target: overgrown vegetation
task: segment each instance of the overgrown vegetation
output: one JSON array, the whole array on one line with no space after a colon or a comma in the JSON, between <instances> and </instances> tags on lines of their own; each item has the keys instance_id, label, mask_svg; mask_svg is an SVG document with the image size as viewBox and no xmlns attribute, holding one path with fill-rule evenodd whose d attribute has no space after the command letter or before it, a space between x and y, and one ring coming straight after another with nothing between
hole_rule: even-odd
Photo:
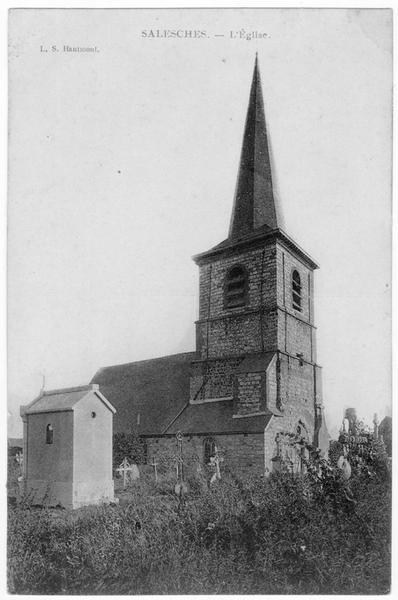
<instances>
[{"instance_id":1,"label":"overgrown vegetation","mask_svg":"<svg viewBox=\"0 0 398 600\"><path fill-rule=\"evenodd\" d=\"M131 462L141 464L145 462L147 453L145 441L134 434L128 434L120 432L113 435L113 469L116 470L122 462L125 457Z\"/></svg>"},{"instance_id":2,"label":"overgrown vegetation","mask_svg":"<svg viewBox=\"0 0 398 600\"><path fill-rule=\"evenodd\" d=\"M390 585L390 519L391 477L382 449L375 446L372 457L355 465L350 480L344 480L340 469L314 455L304 475L282 472L266 478L252 478L243 482L227 474L210 489L202 472L190 476L190 492L183 504L174 496L174 476L165 474L157 485L150 469L129 489L119 506L91 507L72 512L25 508L23 503L9 511L9 588L12 593L59 594L87 593L102 594L117 594L303 593L338 594L361 593L387 593Z\"/></svg>"}]
</instances>

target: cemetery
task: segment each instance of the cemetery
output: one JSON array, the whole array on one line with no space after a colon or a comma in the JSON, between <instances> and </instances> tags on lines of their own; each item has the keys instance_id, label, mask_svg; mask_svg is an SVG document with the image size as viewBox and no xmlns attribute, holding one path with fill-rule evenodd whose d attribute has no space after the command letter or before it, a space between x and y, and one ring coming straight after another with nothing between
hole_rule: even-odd
<instances>
[{"instance_id":1,"label":"cemetery","mask_svg":"<svg viewBox=\"0 0 398 600\"><path fill-rule=\"evenodd\" d=\"M303 450L305 470L297 473L287 455L281 461L281 469L267 477L249 476L243 481L228 468L228 458L213 447L208 463L204 465L189 450L188 436L181 432L174 437L174 451L158 455L144 464L137 461L141 448L138 440L131 440L130 454L112 467L116 494L112 501L73 508L55 507L44 503L38 506L29 494L21 495L17 504L9 509L9 588L12 593L63 594L86 593L118 594L237 593L377 593L389 590L390 513L391 474L384 444L360 423L353 432L342 431L339 439L331 445L330 459L322 458L318 452L299 436L291 439L292 444ZM350 466L350 473L337 463L344 454ZM21 455L17 454L11 458L20 469ZM113 454L123 445L119 439Z\"/></svg>"}]
</instances>

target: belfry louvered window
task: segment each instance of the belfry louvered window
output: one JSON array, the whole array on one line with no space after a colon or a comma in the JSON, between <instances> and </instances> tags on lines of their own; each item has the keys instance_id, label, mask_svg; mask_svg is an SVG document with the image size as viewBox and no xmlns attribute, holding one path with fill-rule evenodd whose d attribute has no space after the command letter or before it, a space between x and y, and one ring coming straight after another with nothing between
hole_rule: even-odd
<instances>
[{"instance_id":1,"label":"belfry louvered window","mask_svg":"<svg viewBox=\"0 0 398 600\"><path fill-rule=\"evenodd\" d=\"M297 270L294 270L292 274L292 304L294 309L300 311L302 310L302 290L300 276Z\"/></svg>"},{"instance_id":2,"label":"belfry louvered window","mask_svg":"<svg viewBox=\"0 0 398 600\"><path fill-rule=\"evenodd\" d=\"M245 305L247 301L248 278L246 269L240 265L236 265L227 272L224 288L224 308L233 308Z\"/></svg>"}]
</instances>

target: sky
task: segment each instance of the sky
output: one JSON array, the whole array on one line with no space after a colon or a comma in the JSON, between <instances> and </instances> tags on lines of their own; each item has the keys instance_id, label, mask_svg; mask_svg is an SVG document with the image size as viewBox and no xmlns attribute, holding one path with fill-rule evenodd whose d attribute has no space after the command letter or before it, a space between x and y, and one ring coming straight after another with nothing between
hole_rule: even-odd
<instances>
[{"instance_id":1,"label":"sky","mask_svg":"<svg viewBox=\"0 0 398 600\"><path fill-rule=\"evenodd\" d=\"M370 423L376 411L381 418L390 410L391 390L391 130L392 52L391 11L375 9L263 9L87 10L29 9L10 12L9 95L8 310L8 344L9 436L21 435L19 405L29 403L39 392L44 380L46 389L86 384L100 367L192 350L194 346L194 324L198 310L198 271L190 256L206 250L227 237L255 53L258 52L268 130L273 159L273 177L284 219L285 231L321 265L315 276L315 320L317 327L318 363L323 366L324 405L329 429L335 435L347 406L355 406L360 417ZM97 48L97 52L79 53L64 51L64 46ZM182 37L165 36L164 31L178 31Z\"/></svg>"}]
</instances>

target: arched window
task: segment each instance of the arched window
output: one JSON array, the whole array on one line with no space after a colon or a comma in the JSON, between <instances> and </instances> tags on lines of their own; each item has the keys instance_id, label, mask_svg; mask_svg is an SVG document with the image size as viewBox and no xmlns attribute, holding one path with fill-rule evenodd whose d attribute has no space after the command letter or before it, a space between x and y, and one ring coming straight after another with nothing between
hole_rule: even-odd
<instances>
[{"instance_id":1,"label":"arched window","mask_svg":"<svg viewBox=\"0 0 398 600\"><path fill-rule=\"evenodd\" d=\"M214 439L212 438L206 438L204 442L204 463L205 465L209 464L210 460L210 458L216 455L217 447Z\"/></svg>"},{"instance_id":2,"label":"arched window","mask_svg":"<svg viewBox=\"0 0 398 600\"><path fill-rule=\"evenodd\" d=\"M46 444L53 444L53 428L51 424L48 424L46 428Z\"/></svg>"},{"instance_id":3,"label":"arched window","mask_svg":"<svg viewBox=\"0 0 398 600\"><path fill-rule=\"evenodd\" d=\"M301 305L302 301L302 297L301 292L302 290L300 276L297 270L294 270L292 274L292 304L294 309L299 311L303 310Z\"/></svg>"},{"instance_id":4,"label":"arched window","mask_svg":"<svg viewBox=\"0 0 398 600\"><path fill-rule=\"evenodd\" d=\"M246 269L240 265L234 265L227 273L224 286L224 308L233 308L246 305L247 299L248 278Z\"/></svg>"}]
</instances>

